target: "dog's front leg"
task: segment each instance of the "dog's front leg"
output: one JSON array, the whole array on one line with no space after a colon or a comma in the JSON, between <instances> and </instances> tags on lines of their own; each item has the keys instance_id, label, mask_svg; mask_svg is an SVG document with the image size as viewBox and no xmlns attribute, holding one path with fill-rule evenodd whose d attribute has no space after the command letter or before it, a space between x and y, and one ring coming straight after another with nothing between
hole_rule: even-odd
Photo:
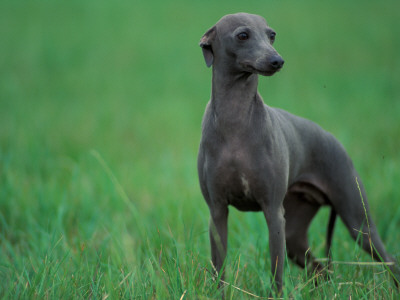
<instances>
[{"instance_id":1,"label":"dog's front leg","mask_svg":"<svg viewBox=\"0 0 400 300\"><path fill-rule=\"evenodd\" d=\"M226 256L227 250L227 230L228 210L228 206L220 206L218 207L210 207L210 218L209 231L211 248L211 252L212 262L218 273L222 272L221 279L224 279L222 267Z\"/></svg>"},{"instance_id":2,"label":"dog's front leg","mask_svg":"<svg viewBox=\"0 0 400 300\"><path fill-rule=\"evenodd\" d=\"M275 286L278 293L282 292L283 278L283 273L285 253L285 228L284 209L282 204L267 205L263 210L267 223L269 231L269 244L271 260L271 270L273 278L273 282Z\"/></svg>"}]
</instances>

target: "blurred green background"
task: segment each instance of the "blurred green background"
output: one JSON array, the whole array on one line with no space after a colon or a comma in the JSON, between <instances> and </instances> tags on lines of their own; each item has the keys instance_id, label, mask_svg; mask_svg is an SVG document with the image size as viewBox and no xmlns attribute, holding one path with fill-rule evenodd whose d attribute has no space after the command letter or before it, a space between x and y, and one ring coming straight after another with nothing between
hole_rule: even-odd
<instances>
[{"instance_id":1,"label":"blurred green background","mask_svg":"<svg viewBox=\"0 0 400 300\"><path fill-rule=\"evenodd\" d=\"M211 70L206 68L198 43L203 33L225 14L243 11L262 15L277 32L275 47L285 60L285 68L273 77L260 79L259 89L266 103L313 120L335 135L349 152L366 186L372 213L389 253L399 255L400 197L400 125L400 1L208 1L0 1L0 296L6 298L76 297L81 298L180 298L213 297L217 292L209 274L208 210L198 187L196 161L202 115L210 94ZM260 295L268 295L269 271L267 228L261 214L244 214L231 210L230 225L230 272L241 274L233 279L238 285ZM334 237L334 257L339 260L368 259L349 237L340 223ZM311 228L310 243L317 256L323 256L327 211L323 210ZM302 297L305 290L297 287L307 280L303 271L288 262L286 296ZM376 279L358 268L358 273L367 276L364 287ZM387 277L382 285L386 296L392 291ZM353 279L355 268L348 268L342 273ZM338 290L326 289L321 293L329 298ZM232 297L236 299L247 295L237 292Z\"/></svg>"}]
</instances>

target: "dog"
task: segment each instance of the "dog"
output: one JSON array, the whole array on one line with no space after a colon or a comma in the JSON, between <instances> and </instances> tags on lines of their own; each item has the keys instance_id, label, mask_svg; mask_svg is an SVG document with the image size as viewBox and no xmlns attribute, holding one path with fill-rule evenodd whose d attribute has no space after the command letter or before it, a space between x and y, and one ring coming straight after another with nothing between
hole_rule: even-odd
<instances>
[{"instance_id":1,"label":"dog","mask_svg":"<svg viewBox=\"0 0 400 300\"><path fill-rule=\"evenodd\" d=\"M364 250L373 255L374 259L389 263L391 270L395 272L394 259L387 253L371 217L363 184L343 146L331 134L312 122L279 109L266 106L258 92L258 75L271 76L283 68L284 60L273 47L276 34L261 16L243 13L224 16L202 36L200 43L206 65L212 68L212 84L211 99L207 105L202 123L202 134L198 156L198 173L201 190L210 211L210 221L209 228L212 262L218 272L223 272L222 267L227 253L227 231L228 209L230 205L241 211L263 211L268 226L271 263L271 271L277 291L281 292L286 245L288 257L303 268L309 263L316 272L322 269L309 250L307 232L311 221L321 206L330 206L332 210L328 227L328 250L330 246L336 215L340 216L353 239L357 239Z\"/></svg>"}]
</instances>

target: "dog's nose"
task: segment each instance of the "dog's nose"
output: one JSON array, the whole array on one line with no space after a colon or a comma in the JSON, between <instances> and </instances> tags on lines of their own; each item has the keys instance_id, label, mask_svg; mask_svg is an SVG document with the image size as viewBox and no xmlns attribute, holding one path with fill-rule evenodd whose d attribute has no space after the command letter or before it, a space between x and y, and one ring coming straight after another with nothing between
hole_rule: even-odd
<instances>
[{"instance_id":1,"label":"dog's nose","mask_svg":"<svg viewBox=\"0 0 400 300\"><path fill-rule=\"evenodd\" d=\"M270 60L270 65L274 70L278 70L279 69L283 66L284 62L284 60L278 55L273 56Z\"/></svg>"}]
</instances>

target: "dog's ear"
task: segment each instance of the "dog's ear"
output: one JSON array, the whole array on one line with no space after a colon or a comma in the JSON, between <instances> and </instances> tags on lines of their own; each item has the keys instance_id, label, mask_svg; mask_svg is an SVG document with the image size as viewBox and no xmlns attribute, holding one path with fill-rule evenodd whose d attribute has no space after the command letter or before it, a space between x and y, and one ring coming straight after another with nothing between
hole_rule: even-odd
<instances>
[{"instance_id":1,"label":"dog's ear","mask_svg":"<svg viewBox=\"0 0 400 300\"><path fill-rule=\"evenodd\" d=\"M199 44L202 49L203 54L207 67L211 67L212 63L213 65L214 56L212 48L212 42L214 41L216 34L216 29L214 25L213 27L208 30L202 37Z\"/></svg>"}]
</instances>

